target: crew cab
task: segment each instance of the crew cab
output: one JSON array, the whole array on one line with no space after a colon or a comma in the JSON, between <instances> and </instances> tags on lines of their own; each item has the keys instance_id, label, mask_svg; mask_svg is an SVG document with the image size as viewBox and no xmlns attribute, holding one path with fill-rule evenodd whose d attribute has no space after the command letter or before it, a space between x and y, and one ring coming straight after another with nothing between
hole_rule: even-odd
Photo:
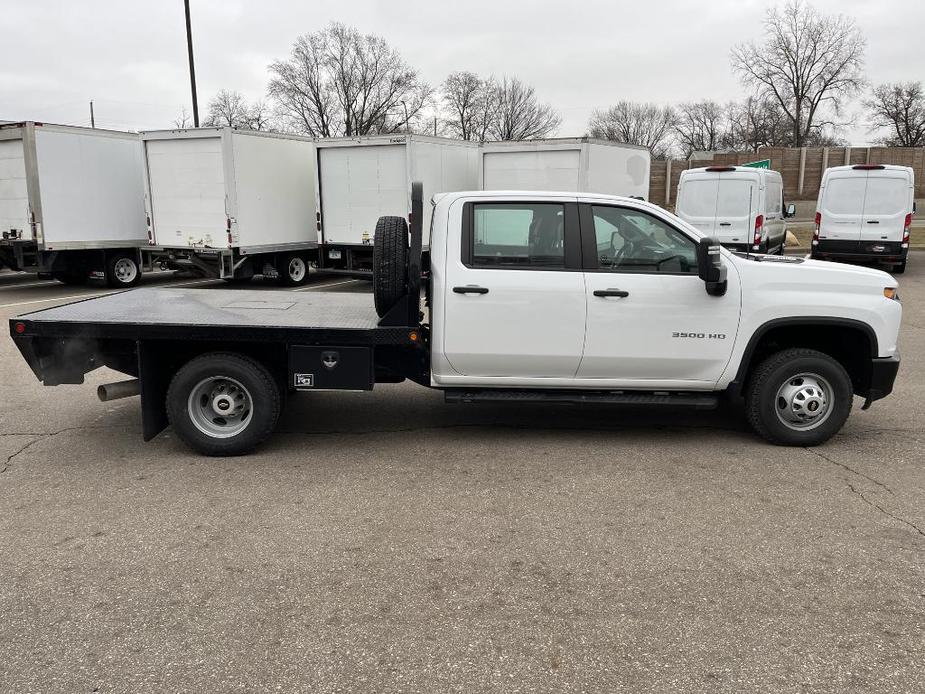
<instances>
[{"instance_id":1,"label":"crew cab","mask_svg":"<svg viewBox=\"0 0 925 694\"><path fill-rule=\"evenodd\" d=\"M594 194L539 192L461 192L436 195L432 201L430 270L421 272L421 187L412 185L411 230L403 217L381 217L375 229L373 296L213 289L143 288L28 314L10 320L11 335L36 375L47 385L83 382L86 373L104 364L135 379L99 387L102 400L140 393L144 439L151 439L170 422L186 444L207 455L233 455L251 450L271 433L287 397L298 390L371 390L376 383L410 380L443 391L448 402L500 401L713 407L725 396L742 402L754 431L776 444L805 446L823 443L843 427L856 394L869 403L890 394L899 364L897 340L902 312L895 279L880 271L796 258L732 253L679 218L654 205L636 199Z\"/></svg>"}]
</instances>

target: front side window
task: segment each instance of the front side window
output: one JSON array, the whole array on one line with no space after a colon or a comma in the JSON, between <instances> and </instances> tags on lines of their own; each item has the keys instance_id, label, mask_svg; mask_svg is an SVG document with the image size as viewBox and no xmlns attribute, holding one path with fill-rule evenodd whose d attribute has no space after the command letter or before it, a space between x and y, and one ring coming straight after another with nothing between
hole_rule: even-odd
<instances>
[{"instance_id":1,"label":"front side window","mask_svg":"<svg viewBox=\"0 0 925 694\"><path fill-rule=\"evenodd\" d=\"M662 272L676 274L697 274L696 247L693 241L666 223L642 211L627 208L600 206L592 206L599 269L617 272Z\"/></svg>"},{"instance_id":2,"label":"front side window","mask_svg":"<svg viewBox=\"0 0 925 694\"><path fill-rule=\"evenodd\" d=\"M556 203L475 203L473 207L472 245L471 256L473 265L484 267L530 268L565 268L564 205Z\"/></svg>"}]
</instances>

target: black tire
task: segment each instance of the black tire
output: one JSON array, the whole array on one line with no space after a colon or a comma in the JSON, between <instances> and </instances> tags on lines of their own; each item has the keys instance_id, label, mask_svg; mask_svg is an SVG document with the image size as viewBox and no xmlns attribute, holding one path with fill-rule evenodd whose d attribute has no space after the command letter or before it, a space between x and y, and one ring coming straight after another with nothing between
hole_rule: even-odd
<instances>
[{"instance_id":1,"label":"black tire","mask_svg":"<svg viewBox=\"0 0 925 694\"><path fill-rule=\"evenodd\" d=\"M906 260L904 260L898 264L893 266L892 271L893 274L903 274L906 269Z\"/></svg>"},{"instance_id":2,"label":"black tire","mask_svg":"<svg viewBox=\"0 0 925 694\"><path fill-rule=\"evenodd\" d=\"M66 285L75 286L80 286L88 284L88 277L86 273L75 272L71 271L65 272L60 272L56 271L52 273L52 278Z\"/></svg>"},{"instance_id":3,"label":"black tire","mask_svg":"<svg viewBox=\"0 0 925 694\"><path fill-rule=\"evenodd\" d=\"M853 395L852 381L841 364L828 355L811 349L791 348L775 353L763 361L750 376L745 396L746 416L752 428L765 439L777 445L794 446L814 446L824 443L842 428L851 411ZM808 428L798 428L800 423L786 425L783 420L797 407L803 410ZM800 400L800 393L816 388L825 394L824 405L814 396ZM821 407L826 408L821 420L813 426L811 414ZM790 396L779 398L781 391L789 384Z\"/></svg>"},{"instance_id":4,"label":"black tire","mask_svg":"<svg viewBox=\"0 0 925 694\"><path fill-rule=\"evenodd\" d=\"M310 265L308 260L303 254L297 253L289 253L280 255L277 260L277 271L279 274L279 283L285 286L300 286L305 284L309 281Z\"/></svg>"},{"instance_id":5,"label":"black tire","mask_svg":"<svg viewBox=\"0 0 925 694\"><path fill-rule=\"evenodd\" d=\"M128 288L136 286L140 281L142 272L135 255L127 253L116 253L111 255L108 259L106 267L106 282L109 287L118 288Z\"/></svg>"},{"instance_id":6,"label":"black tire","mask_svg":"<svg viewBox=\"0 0 925 694\"><path fill-rule=\"evenodd\" d=\"M407 291L407 268L409 252L408 243L408 224L404 218L395 216L379 217L375 228L373 258L373 289L375 308L380 317L385 315Z\"/></svg>"},{"instance_id":7,"label":"black tire","mask_svg":"<svg viewBox=\"0 0 925 694\"><path fill-rule=\"evenodd\" d=\"M195 358L183 366L173 378L169 386L166 399L168 417L180 439L199 453L209 456L237 456L251 451L268 437L276 426L281 408L280 390L269 371L260 363L246 356L234 353L210 353ZM237 416L221 416L216 408L221 406L220 397L230 400L234 408L238 406L234 399L243 392L243 399L240 405L243 409ZM191 398L196 390L203 392L198 411ZM214 428L212 434L203 428ZM214 386L210 394L205 394Z\"/></svg>"}]
</instances>

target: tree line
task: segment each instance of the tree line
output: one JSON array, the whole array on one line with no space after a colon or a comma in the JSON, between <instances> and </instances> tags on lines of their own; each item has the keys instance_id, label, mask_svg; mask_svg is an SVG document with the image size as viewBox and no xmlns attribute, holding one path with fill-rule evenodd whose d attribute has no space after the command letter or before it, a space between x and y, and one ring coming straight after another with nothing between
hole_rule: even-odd
<instances>
[{"instance_id":1,"label":"tree line","mask_svg":"<svg viewBox=\"0 0 925 694\"><path fill-rule=\"evenodd\" d=\"M794 147L840 145L839 131L849 123L844 112L848 104L862 93L866 122L882 143L891 146L925 146L925 93L920 82L887 83L870 88L863 75L865 40L854 20L842 15L824 15L803 0L789 0L783 7L767 10L762 39L735 45L730 54L730 66L750 95L743 100L722 104L710 99L670 105L624 101L593 111L585 131L592 136L649 147L655 157L678 156L686 158L696 151L734 150L754 151L763 146ZM249 103L238 91L221 90L210 100L204 125L225 125L260 130L273 129L320 137L354 136L408 132L436 134L477 141L538 139L556 134L563 119L553 106L540 100L533 86L513 76L484 76L468 71L453 72L434 88L382 38L336 22L320 30L298 37L287 57L271 63L266 98ZM181 128L190 125L186 111L174 123Z\"/></svg>"}]
</instances>

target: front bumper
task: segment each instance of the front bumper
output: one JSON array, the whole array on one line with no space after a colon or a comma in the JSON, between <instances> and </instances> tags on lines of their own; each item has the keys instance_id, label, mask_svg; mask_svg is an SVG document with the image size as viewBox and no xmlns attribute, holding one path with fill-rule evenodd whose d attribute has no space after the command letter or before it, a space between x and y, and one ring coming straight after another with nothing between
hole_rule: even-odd
<instances>
[{"instance_id":1,"label":"front bumper","mask_svg":"<svg viewBox=\"0 0 925 694\"><path fill-rule=\"evenodd\" d=\"M884 398L892 392L900 363L900 357L898 353L893 357L877 358L871 359L870 381L864 406L865 410L874 401Z\"/></svg>"},{"instance_id":2,"label":"front bumper","mask_svg":"<svg viewBox=\"0 0 925 694\"><path fill-rule=\"evenodd\" d=\"M902 262L907 256L908 248L903 248L901 242L878 241L836 241L818 240L812 245L811 256L818 259L830 258L848 260L860 260L894 262Z\"/></svg>"}]
</instances>

